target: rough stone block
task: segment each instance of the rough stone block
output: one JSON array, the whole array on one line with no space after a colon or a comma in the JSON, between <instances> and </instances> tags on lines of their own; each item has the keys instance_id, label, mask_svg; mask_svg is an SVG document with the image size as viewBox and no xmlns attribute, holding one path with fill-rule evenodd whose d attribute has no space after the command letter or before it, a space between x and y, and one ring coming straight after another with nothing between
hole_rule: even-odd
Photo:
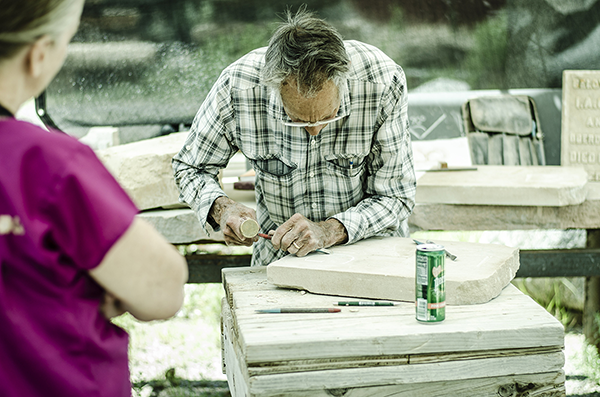
<instances>
[{"instance_id":1,"label":"rough stone block","mask_svg":"<svg viewBox=\"0 0 600 397\"><path fill-rule=\"evenodd\" d=\"M141 212L138 216L151 224L170 242L174 244L184 244L202 240L224 241L222 232L214 232L210 226L208 227L211 232L208 234L203 230L195 213L189 208L184 209L154 210Z\"/></svg>"},{"instance_id":2,"label":"rough stone block","mask_svg":"<svg viewBox=\"0 0 600 397\"><path fill-rule=\"evenodd\" d=\"M89 129L87 134L79 139L80 142L84 143L92 148L92 149L97 150L105 149L109 147L117 146L120 144L119 129L114 127L93 127Z\"/></svg>"},{"instance_id":3,"label":"rough stone block","mask_svg":"<svg viewBox=\"0 0 600 397\"><path fill-rule=\"evenodd\" d=\"M99 158L127 192L140 210L171 206L181 206L178 199L179 193L174 181L171 161L173 157L182 147L188 134L186 131L165 136L112 147L96 152Z\"/></svg>"},{"instance_id":4,"label":"rough stone block","mask_svg":"<svg viewBox=\"0 0 600 397\"><path fill-rule=\"evenodd\" d=\"M416 199L417 203L522 206L564 206L580 204L586 200L588 175L582 167L548 166L484 166L478 165L476 171L461 171L427 172L418 174Z\"/></svg>"},{"instance_id":5,"label":"rough stone block","mask_svg":"<svg viewBox=\"0 0 600 397\"><path fill-rule=\"evenodd\" d=\"M65 69L69 71L80 69L89 70L107 69L112 71L116 68L140 69L145 67L155 61L160 47L156 44L147 42L131 41L117 42L73 43L69 46L67 58L65 65Z\"/></svg>"},{"instance_id":6,"label":"rough stone block","mask_svg":"<svg viewBox=\"0 0 600 397\"><path fill-rule=\"evenodd\" d=\"M384 299L406 301L415 301L415 259L416 246L412 239L406 238L389 237L367 239L348 246L337 246L330 248L331 254L313 253L301 258L289 255L267 266L267 274L269 281L280 287L308 290L313 293L373 299ZM436 241L457 257L457 261L445 260L446 303L450 305L463 305L484 303L498 296L502 290L514 277L519 267L519 258L518 249L501 245L443 241Z\"/></svg>"}]
</instances>

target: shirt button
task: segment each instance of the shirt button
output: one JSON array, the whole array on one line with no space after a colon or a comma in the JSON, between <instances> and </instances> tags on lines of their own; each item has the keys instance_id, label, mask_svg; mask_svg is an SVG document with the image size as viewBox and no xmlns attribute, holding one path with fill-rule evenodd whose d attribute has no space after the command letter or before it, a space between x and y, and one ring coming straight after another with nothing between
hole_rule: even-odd
<instances>
[{"instance_id":1,"label":"shirt button","mask_svg":"<svg viewBox=\"0 0 600 397\"><path fill-rule=\"evenodd\" d=\"M317 208L317 204L316 203L312 203L312 208L315 209Z\"/></svg>"},{"instance_id":2,"label":"shirt button","mask_svg":"<svg viewBox=\"0 0 600 397\"><path fill-rule=\"evenodd\" d=\"M188 151L192 149L191 145L186 145L186 148Z\"/></svg>"},{"instance_id":3,"label":"shirt button","mask_svg":"<svg viewBox=\"0 0 600 397\"><path fill-rule=\"evenodd\" d=\"M309 175L309 177L312 177L310 178L314 177L314 172L310 172Z\"/></svg>"},{"instance_id":4,"label":"shirt button","mask_svg":"<svg viewBox=\"0 0 600 397\"><path fill-rule=\"evenodd\" d=\"M311 141L311 145L315 145L316 144L316 140L313 138Z\"/></svg>"}]
</instances>

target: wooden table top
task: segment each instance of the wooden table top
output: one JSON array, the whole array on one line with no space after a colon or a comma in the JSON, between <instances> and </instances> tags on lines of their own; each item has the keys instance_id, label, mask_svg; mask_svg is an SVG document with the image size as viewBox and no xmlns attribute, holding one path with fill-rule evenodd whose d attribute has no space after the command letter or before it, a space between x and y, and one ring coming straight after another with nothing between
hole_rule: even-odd
<instances>
[{"instance_id":1,"label":"wooden table top","mask_svg":"<svg viewBox=\"0 0 600 397\"><path fill-rule=\"evenodd\" d=\"M447 306L445 321L433 324L424 324L416 321L414 303L404 303L391 307L342 307L341 313L263 314L255 310L285 307L333 307L334 302L353 299L278 288L267 281L265 267L223 268L224 284L234 326L239 336L240 347L247 364L286 360L325 359L338 359L350 357L395 357L404 355L419 356L442 353L465 353L500 350L551 348L562 348L564 339L564 327L548 312L510 283L498 297L485 304L460 306Z\"/></svg>"}]
</instances>

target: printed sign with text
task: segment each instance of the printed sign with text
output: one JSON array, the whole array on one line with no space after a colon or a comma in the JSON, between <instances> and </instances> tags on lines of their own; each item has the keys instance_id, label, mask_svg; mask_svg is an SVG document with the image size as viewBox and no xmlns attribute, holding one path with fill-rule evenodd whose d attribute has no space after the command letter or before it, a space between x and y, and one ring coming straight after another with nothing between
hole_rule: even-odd
<instances>
[{"instance_id":1,"label":"printed sign with text","mask_svg":"<svg viewBox=\"0 0 600 397\"><path fill-rule=\"evenodd\" d=\"M600 71L590 70L564 70L563 75L562 124L561 129L561 165L582 165L588 173L589 180L600 181Z\"/></svg>"}]
</instances>

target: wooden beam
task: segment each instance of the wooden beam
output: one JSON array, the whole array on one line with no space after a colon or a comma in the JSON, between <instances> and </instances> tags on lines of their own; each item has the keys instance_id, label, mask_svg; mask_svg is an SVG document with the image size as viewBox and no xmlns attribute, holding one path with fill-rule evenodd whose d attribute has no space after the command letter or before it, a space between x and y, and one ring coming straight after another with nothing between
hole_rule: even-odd
<instances>
[{"instance_id":1,"label":"wooden beam","mask_svg":"<svg viewBox=\"0 0 600 397\"><path fill-rule=\"evenodd\" d=\"M237 255L195 254L185 256L188 263L189 274L188 283L221 283L221 269L231 267L237 267L250 266L251 255Z\"/></svg>"},{"instance_id":2,"label":"wooden beam","mask_svg":"<svg viewBox=\"0 0 600 397\"><path fill-rule=\"evenodd\" d=\"M566 249L544 250L520 250L520 267L515 277L577 277L600 276L600 248L587 248L585 249Z\"/></svg>"},{"instance_id":3,"label":"wooden beam","mask_svg":"<svg viewBox=\"0 0 600 397\"><path fill-rule=\"evenodd\" d=\"M596 274L588 274L585 283L585 296L583 314L583 332L587 342L591 345L596 346L596 349L600 350L600 343L599 326L597 318L600 311L600 277ZM600 247L600 229L587 229L586 247L592 249L596 249Z\"/></svg>"}]
</instances>

